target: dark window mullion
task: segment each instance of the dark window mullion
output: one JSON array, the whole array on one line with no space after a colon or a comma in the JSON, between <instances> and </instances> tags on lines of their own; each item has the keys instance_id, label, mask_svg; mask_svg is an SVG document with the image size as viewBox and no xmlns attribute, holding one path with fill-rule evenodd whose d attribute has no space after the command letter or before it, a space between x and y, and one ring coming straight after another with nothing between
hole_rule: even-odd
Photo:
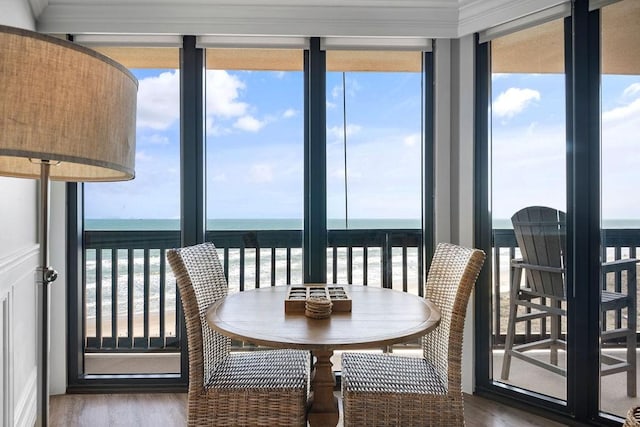
<instances>
[{"instance_id":1,"label":"dark window mullion","mask_svg":"<svg viewBox=\"0 0 640 427\"><path fill-rule=\"evenodd\" d=\"M166 345L166 330L165 326L166 320L166 312L165 314L166 305L166 250L161 248L160 253L159 278L159 335L162 345Z\"/></svg>"},{"instance_id":2,"label":"dark window mullion","mask_svg":"<svg viewBox=\"0 0 640 427\"><path fill-rule=\"evenodd\" d=\"M95 254L95 328L95 336L99 347L102 347L102 305L103 301L102 290L102 249L96 249Z\"/></svg>"},{"instance_id":3,"label":"dark window mullion","mask_svg":"<svg viewBox=\"0 0 640 427\"><path fill-rule=\"evenodd\" d=\"M291 247L287 247L286 250L286 282L287 284L291 284Z\"/></svg>"},{"instance_id":4,"label":"dark window mullion","mask_svg":"<svg viewBox=\"0 0 640 427\"><path fill-rule=\"evenodd\" d=\"M270 283L272 287L276 285L276 250L275 246L270 249L270 254L271 258L270 262L271 266Z\"/></svg>"},{"instance_id":5,"label":"dark window mullion","mask_svg":"<svg viewBox=\"0 0 640 427\"><path fill-rule=\"evenodd\" d=\"M434 106L435 99L434 94L434 86L435 82L434 77L435 71L434 56L433 52L425 52L423 55L422 78L423 90L423 106L422 129L423 137L422 152L422 255L420 259L422 262L422 266L430 266L435 246L434 237L434 213L435 209L434 198L435 177L434 146L435 119ZM422 275L424 270L420 269Z\"/></svg>"},{"instance_id":6,"label":"dark window mullion","mask_svg":"<svg viewBox=\"0 0 640 427\"><path fill-rule=\"evenodd\" d=\"M127 290L128 301L127 322L127 334L126 347L132 348L133 346L135 336L134 331L134 308L135 304L134 297L134 249L129 248L127 251Z\"/></svg>"},{"instance_id":7,"label":"dark window mullion","mask_svg":"<svg viewBox=\"0 0 640 427\"><path fill-rule=\"evenodd\" d=\"M569 331L567 342L567 404L578 420L590 420L598 417L600 368L599 357L600 274L600 120L599 11L589 12L589 0L576 0L573 5L570 52L566 53L572 98L568 115L571 124L568 128L568 163L567 246L567 300L568 312L567 327ZM594 356L586 359L585 354Z\"/></svg>"},{"instance_id":8,"label":"dark window mullion","mask_svg":"<svg viewBox=\"0 0 640 427\"><path fill-rule=\"evenodd\" d=\"M492 226L490 214L489 198L490 190L490 117L491 87L490 42L479 43L476 35L475 60L475 96L474 105L475 117L474 138L475 142L474 153L474 179L475 183L474 192L474 245L489 255L492 251ZM491 288L492 266L490 262L486 262L478 277L474 293L475 315L475 324L480 326L482 330L475 334L476 346L476 367L478 388L493 391L492 384L491 360L492 350L491 334L487 332L491 327Z\"/></svg>"},{"instance_id":9,"label":"dark window mullion","mask_svg":"<svg viewBox=\"0 0 640 427\"><path fill-rule=\"evenodd\" d=\"M205 88L205 57L204 50L196 47L196 36L187 35L183 37L183 44L180 50L180 128L181 218L181 245L186 246L200 243L205 240L206 224L205 201ZM183 321L182 306L176 297L176 329L181 349L181 372L180 383L186 385L188 380L188 359L186 335L186 329Z\"/></svg>"},{"instance_id":10,"label":"dark window mullion","mask_svg":"<svg viewBox=\"0 0 640 427\"><path fill-rule=\"evenodd\" d=\"M311 37L309 42L310 46L304 53L304 80L305 88L304 109L305 113L304 134L305 138L304 155L304 219L303 242L303 282L308 283L324 283L327 279L327 231L326 186L326 53L320 49L320 37Z\"/></svg>"},{"instance_id":11,"label":"dark window mullion","mask_svg":"<svg viewBox=\"0 0 640 427\"><path fill-rule=\"evenodd\" d=\"M111 284L111 323L112 337L114 346L117 346L118 328L118 267L118 249L112 249L111 252L112 283Z\"/></svg>"}]
</instances>

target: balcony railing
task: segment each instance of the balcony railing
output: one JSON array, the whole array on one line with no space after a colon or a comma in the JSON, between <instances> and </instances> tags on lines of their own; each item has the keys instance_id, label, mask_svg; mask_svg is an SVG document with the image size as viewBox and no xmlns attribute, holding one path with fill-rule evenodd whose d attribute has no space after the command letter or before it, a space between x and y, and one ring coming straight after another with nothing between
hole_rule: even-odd
<instances>
[{"instance_id":1,"label":"balcony railing","mask_svg":"<svg viewBox=\"0 0 640 427\"><path fill-rule=\"evenodd\" d=\"M180 311L174 278L166 263L166 249L179 246L179 231L86 231L85 236L84 292L85 304L85 352L177 351L179 346L178 315ZM380 286L423 295L422 243L420 230L330 230L328 234L327 267L329 282ZM298 230L267 230L263 231L207 231L206 240L216 243L231 291L244 291L252 288L302 282L302 232ZM512 229L495 229L493 233L493 328L494 345L499 347L503 344L507 321L509 284L511 276L510 261L519 254ZM613 229L605 232L606 260L636 257L636 248L640 246L640 234L637 230ZM547 334L546 323L528 322L519 334L519 341ZM607 278L618 292L623 286L623 276L617 274ZM623 314L617 313L611 321L619 323Z\"/></svg>"},{"instance_id":2,"label":"balcony railing","mask_svg":"<svg viewBox=\"0 0 640 427\"><path fill-rule=\"evenodd\" d=\"M85 245L84 295L85 301L85 352L176 351L179 345L178 316L180 309L176 293L175 279L166 264L166 249L180 246L179 231L86 231L84 235ZM328 230L327 266L329 282L380 286L422 295L423 289L419 284L424 282L422 262L421 230L407 229L378 229L374 230ZM253 288L283 284L302 283L302 232L298 230L265 230L261 231L207 231L206 239L216 244L231 291L242 291Z\"/></svg>"},{"instance_id":3,"label":"balcony railing","mask_svg":"<svg viewBox=\"0 0 640 427\"><path fill-rule=\"evenodd\" d=\"M520 256L513 229L493 229L493 250L492 254L493 270L492 285L493 305L493 339L494 347L501 348L504 344L508 319L509 299L509 290L513 271L510 267L511 260ZM640 245L640 230L632 229L607 229L602 232L603 246L602 260L607 262L626 258L636 258L637 249ZM520 343L538 339L549 336L548 326L545 318L530 321L522 322L522 329L517 331L516 341ZM618 268L615 272L607 274L602 286L611 291L626 292L626 278ZM603 319L603 325L612 324L619 329L624 315L621 309L614 313L610 312L607 318ZM563 319L562 327L562 334L566 333L566 319ZM612 340L607 345L615 344Z\"/></svg>"}]
</instances>

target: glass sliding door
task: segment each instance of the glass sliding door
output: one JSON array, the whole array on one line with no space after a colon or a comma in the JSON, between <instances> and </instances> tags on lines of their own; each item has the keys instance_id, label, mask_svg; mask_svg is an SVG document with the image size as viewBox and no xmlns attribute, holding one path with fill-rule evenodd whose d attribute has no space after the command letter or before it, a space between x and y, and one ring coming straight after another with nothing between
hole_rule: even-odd
<instances>
[{"instance_id":1,"label":"glass sliding door","mask_svg":"<svg viewBox=\"0 0 640 427\"><path fill-rule=\"evenodd\" d=\"M623 417L631 407L638 405L637 390L637 324L638 318L637 263L629 258L638 258L640 254L637 250L640 245L640 205L636 199L637 185L640 180L640 67L640 45L638 41L637 30L640 19L640 3L633 0L625 0L601 8L601 210L602 268L601 299L603 303L600 321L602 327L600 337L602 374L599 391L601 411Z\"/></svg>"},{"instance_id":2,"label":"glass sliding door","mask_svg":"<svg viewBox=\"0 0 640 427\"><path fill-rule=\"evenodd\" d=\"M492 282L492 376L494 381L561 401L567 398L566 370L567 306L565 295L564 255L566 240L566 147L564 49L564 30L562 18L492 39L490 61L491 73L490 158L492 224L494 240L494 266ZM535 256L541 252L549 253L546 257Z\"/></svg>"},{"instance_id":3,"label":"glass sliding door","mask_svg":"<svg viewBox=\"0 0 640 427\"><path fill-rule=\"evenodd\" d=\"M488 138L488 155L481 151L477 158L488 172L487 208L493 221L490 239L485 227L478 233L484 247L493 251L492 277L484 279L478 319L492 332L488 345L480 333L479 347L490 350L491 359L479 353L480 370L488 369L478 381L481 390L521 400L572 417L573 421L619 426L629 409L638 405L638 262L640 243L640 212L634 198L640 164L637 137L640 131L640 53L636 30L640 17L640 2L627 0L604 3L575 0L570 7L559 6L481 34L477 52L480 60L478 85L482 99L492 101L488 119L482 117L482 102L478 103L480 123L489 122L488 130L478 126L478 138L483 143ZM482 78L488 68L492 79ZM531 26L539 18L542 24Z\"/></svg>"}]
</instances>

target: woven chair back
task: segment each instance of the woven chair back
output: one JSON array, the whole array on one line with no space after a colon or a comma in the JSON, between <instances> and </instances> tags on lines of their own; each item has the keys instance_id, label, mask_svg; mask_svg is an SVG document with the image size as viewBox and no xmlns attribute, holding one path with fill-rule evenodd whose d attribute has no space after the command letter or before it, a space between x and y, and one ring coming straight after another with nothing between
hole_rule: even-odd
<instances>
[{"instance_id":1,"label":"woven chair back","mask_svg":"<svg viewBox=\"0 0 640 427\"><path fill-rule=\"evenodd\" d=\"M564 257L566 253L566 216L564 212L552 208L539 206L530 206L522 209L514 214L511 218L517 243L519 247L524 265L551 267L548 271L534 268L526 268L526 277L528 285L534 293L560 300L565 299L566 292L565 288Z\"/></svg>"},{"instance_id":2,"label":"woven chair back","mask_svg":"<svg viewBox=\"0 0 640 427\"><path fill-rule=\"evenodd\" d=\"M201 244L167 251L167 258L176 278L184 312L188 339L190 376L190 387L204 388L216 366L226 358L230 351L230 339L212 330L208 325L206 319L206 309L213 303L227 295L228 291L228 285L214 244L209 242Z\"/></svg>"},{"instance_id":3,"label":"woven chair back","mask_svg":"<svg viewBox=\"0 0 640 427\"><path fill-rule=\"evenodd\" d=\"M434 366L442 382L448 386L448 391L461 388L461 365L464 322L469 297L485 259L485 253L481 250L462 247L447 243L441 243L437 245L430 267L426 284L426 298L430 299L441 311L441 320L439 326L433 331L423 337L423 352L425 359Z\"/></svg>"}]
</instances>

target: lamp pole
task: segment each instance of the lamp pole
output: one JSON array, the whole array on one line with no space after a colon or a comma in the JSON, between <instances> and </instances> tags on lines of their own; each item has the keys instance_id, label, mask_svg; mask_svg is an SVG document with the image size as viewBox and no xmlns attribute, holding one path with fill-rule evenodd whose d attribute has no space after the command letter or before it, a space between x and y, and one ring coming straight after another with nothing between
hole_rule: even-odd
<instances>
[{"instance_id":1,"label":"lamp pole","mask_svg":"<svg viewBox=\"0 0 640 427\"><path fill-rule=\"evenodd\" d=\"M49 265L49 206L50 168L52 164L49 160L40 160L40 200L39 227L40 263L37 272L36 279L38 310L39 320L38 318L37 365L38 382L37 389L37 415L36 426L45 427L49 425L49 351L50 347L49 340L50 336L49 329L49 302L50 284L57 279L57 272Z\"/></svg>"},{"instance_id":2,"label":"lamp pole","mask_svg":"<svg viewBox=\"0 0 640 427\"><path fill-rule=\"evenodd\" d=\"M61 39L22 29L0 25L0 45L3 49L0 66L0 175L5 176L40 179L38 234L40 249L39 264L35 273L36 298L36 323L37 405L36 426L45 427L49 425L50 345L50 284L56 280L57 272L49 266L49 218L50 180L82 182L91 181L122 181L134 178L137 80L129 70L111 59L94 51Z\"/></svg>"}]
</instances>

